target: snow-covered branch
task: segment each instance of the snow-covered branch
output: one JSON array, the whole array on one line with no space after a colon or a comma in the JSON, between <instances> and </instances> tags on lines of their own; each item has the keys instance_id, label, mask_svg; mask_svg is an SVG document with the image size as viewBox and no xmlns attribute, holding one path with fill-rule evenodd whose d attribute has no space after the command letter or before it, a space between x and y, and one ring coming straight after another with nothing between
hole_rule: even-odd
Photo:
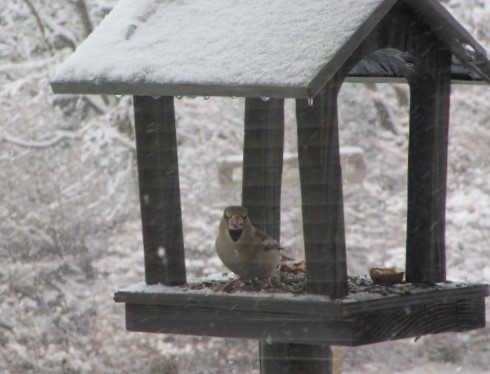
<instances>
[{"instance_id":1,"label":"snow-covered branch","mask_svg":"<svg viewBox=\"0 0 490 374\"><path fill-rule=\"evenodd\" d=\"M84 29L85 34L86 36L90 34L93 30L94 26L93 26L85 0L72 0L76 7L82 22Z\"/></svg>"},{"instance_id":2,"label":"snow-covered branch","mask_svg":"<svg viewBox=\"0 0 490 374\"><path fill-rule=\"evenodd\" d=\"M54 135L47 139L35 141L36 140L25 140L14 136L9 134L4 131L0 132L0 141L8 142L17 146L29 148L43 148L50 147L56 144L61 141L66 140L72 140L80 137L75 133L67 131L58 130Z\"/></svg>"},{"instance_id":3,"label":"snow-covered branch","mask_svg":"<svg viewBox=\"0 0 490 374\"><path fill-rule=\"evenodd\" d=\"M45 28L42 21L40 16L37 10L31 1L32 0L24 0L24 2L30 10L36 21L36 23L42 35L44 41L49 50L52 50L52 46L46 36Z\"/></svg>"}]
</instances>

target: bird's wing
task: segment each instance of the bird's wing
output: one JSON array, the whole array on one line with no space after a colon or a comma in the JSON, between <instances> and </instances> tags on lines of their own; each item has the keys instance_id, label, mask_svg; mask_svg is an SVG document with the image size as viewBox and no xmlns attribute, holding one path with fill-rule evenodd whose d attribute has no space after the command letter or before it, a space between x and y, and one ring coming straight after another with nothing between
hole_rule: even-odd
<instances>
[{"instance_id":1,"label":"bird's wing","mask_svg":"<svg viewBox=\"0 0 490 374\"><path fill-rule=\"evenodd\" d=\"M295 259L285 255L281 253L281 262L293 261L297 261Z\"/></svg>"},{"instance_id":2,"label":"bird's wing","mask_svg":"<svg viewBox=\"0 0 490 374\"><path fill-rule=\"evenodd\" d=\"M256 232L255 234L262 242L265 248L265 250L276 249L283 249L278 241L275 240L268 235L268 234L261 230L256 228Z\"/></svg>"}]
</instances>

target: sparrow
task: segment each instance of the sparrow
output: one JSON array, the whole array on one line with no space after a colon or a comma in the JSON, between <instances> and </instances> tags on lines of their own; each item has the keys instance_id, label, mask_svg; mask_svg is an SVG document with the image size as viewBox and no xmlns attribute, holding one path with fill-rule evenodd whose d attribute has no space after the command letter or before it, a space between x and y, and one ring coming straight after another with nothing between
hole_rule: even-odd
<instances>
[{"instance_id":1,"label":"sparrow","mask_svg":"<svg viewBox=\"0 0 490 374\"><path fill-rule=\"evenodd\" d=\"M268 278L277 268L282 256L280 252L282 248L279 243L263 231L253 226L248 216L246 208L241 206L230 206L225 209L219 227L219 232L216 242L216 251L223 264L230 270L236 274L243 280L249 280L255 278Z\"/></svg>"}]
</instances>

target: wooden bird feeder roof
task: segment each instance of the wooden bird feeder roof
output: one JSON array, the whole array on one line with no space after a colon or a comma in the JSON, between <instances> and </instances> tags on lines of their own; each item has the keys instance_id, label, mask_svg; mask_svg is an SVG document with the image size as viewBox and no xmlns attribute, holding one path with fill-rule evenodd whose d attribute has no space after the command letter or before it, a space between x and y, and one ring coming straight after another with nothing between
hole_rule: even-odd
<instances>
[{"instance_id":1,"label":"wooden bird feeder roof","mask_svg":"<svg viewBox=\"0 0 490 374\"><path fill-rule=\"evenodd\" d=\"M168 96L184 95L295 98L313 98L364 39L397 3L405 3L447 46L453 56L451 75L453 81L490 82L490 66L485 49L463 28L437 0L271 0L259 3L248 0L159 1L154 0L121 0L93 33L61 67L52 81L53 90L57 93ZM404 76L397 66L402 55L378 52L358 64L349 75L352 79L376 78L381 79L400 78Z\"/></svg>"}]
</instances>

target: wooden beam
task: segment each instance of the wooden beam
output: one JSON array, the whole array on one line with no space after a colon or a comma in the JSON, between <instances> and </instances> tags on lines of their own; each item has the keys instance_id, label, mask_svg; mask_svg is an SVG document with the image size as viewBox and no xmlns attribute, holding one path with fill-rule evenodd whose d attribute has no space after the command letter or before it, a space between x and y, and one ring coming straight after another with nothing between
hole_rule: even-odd
<instances>
[{"instance_id":1,"label":"wooden beam","mask_svg":"<svg viewBox=\"0 0 490 374\"><path fill-rule=\"evenodd\" d=\"M277 240L280 240L280 204L283 161L284 129L284 101L280 99L273 99L266 101L255 98L248 98L245 103L245 128L242 191L242 203L248 210L252 222ZM322 346L302 344L291 344L279 341L271 343L261 340L259 345L261 360L261 374L289 373L303 373L322 374L331 372L331 351L329 346ZM267 331L267 327L261 325L262 332ZM287 340L284 334L280 340ZM263 333L261 338L268 338ZM282 327L287 330L287 324Z\"/></svg>"},{"instance_id":2,"label":"wooden beam","mask_svg":"<svg viewBox=\"0 0 490 374\"><path fill-rule=\"evenodd\" d=\"M199 289L192 289L185 286L173 287L145 285L137 284L121 290L114 295L115 301L134 304L168 305L178 308L211 310L224 315L236 311L255 319L257 314L263 313L265 319L293 320L314 319L326 319L339 320L343 317L364 312L380 312L385 309L403 308L438 301L459 301L467 298L482 297L488 296L490 287L486 284L473 284L457 282L445 282L433 285L402 284L393 286L384 286L371 284L360 288L357 292L350 293L346 298L333 300L327 297L316 295L281 293L262 294L258 298L256 292L242 292L230 293L216 292L209 288Z\"/></svg>"},{"instance_id":3,"label":"wooden beam","mask_svg":"<svg viewBox=\"0 0 490 374\"><path fill-rule=\"evenodd\" d=\"M414 57L413 66L413 73L407 76L410 86L410 111L408 165L408 198L407 221L406 271L406 282L425 282L430 283L441 282L446 279L445 234L445 220L447 163L450 96L450 80L451 54L447 48L427 31L425 33L418 23L418 29L411 25L406 50Z\"/></svg>"},{"instance_id":4,"label":"wooden beam","mask_svg":"<svg viewBox=\"0 0 490 374\"><path fill-rule=\"evenodd\" d=\"M485 326L484 305L484 298L464 298L466 299L449 302L448 300L430 302L426 304L401 307L390 309L386 308L381 312L365 312L357 321L356 332L356 345L360 345L389 340L393 340L405 337L420 336L445 332L457 332Z\"/></svg>"},{"instance_id":5,"label":"wooden beam","mask_svg":"<svg viewBox=\"0 0 490 374\"><path fill-rule=\"evenodd\" d=\"M146 96L134 96L134 109L140 200L143 236L145 269L145 279L147 284L162 283L166 285L178 285L186 282L185 261L183 241L177 149L174 108L173 97L161 97L157 99Z\"/></svg>"},{"instance_id":6,"label":"wooden beam","mask_svg":"<svg viewBox=\"0 0 490 374\"><path fill-rule=\"evenodd\" d=\"M284 99L271 99L267 101L257 98L247 98L245 102L243 174L242 181L242 205L247 207L250 218L254 225L266 232L276 240L280 241L280 208L284 145ZM263 347L268 344L260 340L259 347L261 358L261 362L268 359L262 356ZM261 374L274 373L265 367L261 367ZM287 344L275 343L279 346L287 346Z\"/></svg>"},{"instance_id":7,"label":"wooden beam","mask_svg":"<svg viewBox=\"0 0 490 374\"><path fill-rule=\"evenodd\" d=\"M280 205L283 162L284 136L284 99L272 99L265 101L259 98L247 98L245 102L245 124L244 147L242 189L242 205L247 207L249 216L253 224L263 230L275 239L280 241Z\"/></svg>"},{"instance_id":8,"label":"wooden beam","mask_svg":"<svg viewBox=\"0 0 490 374\"><path fill-rule=\"evenodd\" d=\"M302 207L305 251L307 266L307 291L311 293L324 294L334 298L344 297L347 293L347 273L341 168L340 164L337 103L337 97L342 81L338 73L320 92L310 104L307 100L297 99L296 104L296 109L298 133L298 150L302 203Z\"/></svg>"},{"instance_id":9,"label":"wooden beam","mask_svg":"<svg viewBox=\"0 0 490 374\"><path fill-rule=\"evenodd\" d=\"M260 348L260 358L261 356L260 367L261 373L302 374L306 373L313 374L328 374L332 373L333 364L333 360L331 347L327 344L321 345L309 345L293 343L289 344L273 344L263 343Z\"/></svg>"},{"instance_id":10,"label":"wooden beam","mask_svg":"<svg viewBox=\"0 0 490 374\"><path fill-rule=\"evenodd\" d=\"M116 301L126 302L126 329L133 331L210 336L262 340L268 352L262 360L282 361L286 357L280 353L288 352L287 343L310 345L313 351L323 344L354 346L443 332L471 330L485 326L485 298L488 294L488 284L441 283L434 286L408 284L385 288L385 296L379 286L374 286L373 292L351 293L346 299L332 300L325 297L284 294L262 294L260 298L254 293L217 293L210 290L194 290L183 287L137 287L137 291L119 291L115 296Z\"/></svg>"}]
</instances>

